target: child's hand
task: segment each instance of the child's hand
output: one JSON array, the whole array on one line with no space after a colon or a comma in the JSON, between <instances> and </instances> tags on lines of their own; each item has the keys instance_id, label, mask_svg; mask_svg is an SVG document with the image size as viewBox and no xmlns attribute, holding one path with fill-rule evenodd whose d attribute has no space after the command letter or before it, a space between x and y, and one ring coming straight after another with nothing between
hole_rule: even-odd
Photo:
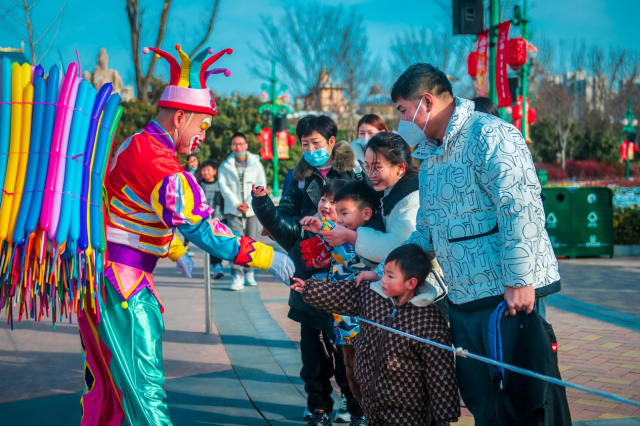
<instances>
[{"instance_id":1,"label":"child's hand","mask_svg":"<svg viewBox=\"0 0 640 426\"><path fill-rule=\"evenodd\" d=\"M325 258L327 259L319 258L315 258L311 260L313 268L318 269L328 268L331 262L331 258Z\"/></svg>"},{"instance_id":2,"label":"child's hand","mask_svg":"<svg viewBox=\"0 0 640 426\"><path fill-rule=\"evenodd\" d=\"M308 216L301 219L300 224L302 225L303 229L317 234L318 233L322 230L322 222L316 217L312 216Z\"/></svg>"},{"instance_id":3,"label":"child's hand","mask_svg":"<svg viewBox=\"0 0 640 426\"><path fill-rule=\"evenodd\" d=\"M364 281L374 281L379 280L379 277L375 271L365 271L360 274L356 279L356 287L357 287Z\"/></svg>"},{"instance_id":4,"label":"child's hand","mask_svg":"<svg viewBox=\"0 0 640 426\"><path fill-rule=\"evenodd\" d=\"M291 289L299 292L302 293L304 289L305 285L305 281L301 279L297 278L291 278L295 281L294 282L290 287Z\"/></svg>"},{"instance_id":5,"label":"child's hand","mask_svg":"<svg viewBox=\"0 0 640 426\"><path fill-rule=\"evenodd\" d=\"M333 247L338 247L344 244L348 243L354 245L356 244L357 236L357 232L349 229L343 226L336 224L333 230L323 231L320 233L328 244Z\"/></svg>"},{"instance_id":6,"label":"child's hand","mask_svg":"<svg viewBox=\"0 0 640 426\"><path fill-rule=\"evenodd\" d=\"M256 187L254 183L252 186L252 195L255 197L263 197L267 195L267 193L266 188L262 186Z\"/></svg>"}]
</instances>

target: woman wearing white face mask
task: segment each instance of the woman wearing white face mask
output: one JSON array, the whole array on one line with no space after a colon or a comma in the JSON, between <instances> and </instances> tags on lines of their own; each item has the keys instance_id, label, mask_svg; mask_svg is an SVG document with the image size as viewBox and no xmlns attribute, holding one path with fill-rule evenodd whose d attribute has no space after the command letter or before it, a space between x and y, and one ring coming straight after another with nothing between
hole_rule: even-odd
<instances>
[{"instance_id":1,"label":"woman wearing white face mask","mask_svg":"<svg viewBox=\"0 0 640 426\"><path fill-rule=\"evenodd\" d=\"M359 121L357 126L358 132L358 138L350 144L350 145L354 151L357 161L364 162L365 160L365 154L368 142L372 137L381 132L388 132L389 130L381 117L375 114L365 114Z\"/></svg>"}]
</instances>

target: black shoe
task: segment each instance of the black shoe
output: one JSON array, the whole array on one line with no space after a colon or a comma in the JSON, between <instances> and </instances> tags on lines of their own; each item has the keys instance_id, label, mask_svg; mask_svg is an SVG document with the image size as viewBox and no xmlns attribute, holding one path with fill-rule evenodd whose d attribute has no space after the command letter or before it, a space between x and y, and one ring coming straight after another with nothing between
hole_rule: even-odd
<instances>
[{"instance_id":1,"label":"black shoe","mask_svg":"<svg viewBox=\"0 0 640 426\"><path fill-rule=\"evenodd\" d=\"M366 426L366 421L365 416L351 416L351 420L349 424L349 426Z\"/></svg>"},{"instance_id":2,"label":"black shoe","mask_svg":"<svg viewBox=\"0 0 640 426\"><path fill-rule=\"evenodd\" d=\"M318 409L311 414L311 418L307 424L307 426L332 426L329 415L323 410Z\"/></svg>"}]
</instances>

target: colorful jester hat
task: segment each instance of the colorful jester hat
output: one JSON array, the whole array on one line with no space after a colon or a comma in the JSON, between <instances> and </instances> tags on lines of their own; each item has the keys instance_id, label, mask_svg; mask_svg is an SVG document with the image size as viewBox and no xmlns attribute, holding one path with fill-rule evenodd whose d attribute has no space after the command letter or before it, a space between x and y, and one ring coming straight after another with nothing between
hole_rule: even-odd
<instances>
[{"instance_id":1,"label":"colorful jester hat","mask_svg":"<svg viewBox=\"0 0 640 426\"><path fill-rule=\"evenodd\" d=\"M170 64L170 83L164 90L160 100L158 106L164 108L180 109L186 111L217 115L217 109L213 93L206 87L206 81L210 75L223 73L227 77L231 76L231 71L223 68L208 70L209 67L225 54L233 54L232 49L224 49L205 60L206 56L213 53L213 49L207 48L196 54L191 59L182 49L178 43L175 47L179 53L181 61L181 67L173 56L163 50L147 47L143 48L143 53L148 54L151 50L160 58L164 58Z\"/></svg>"}]
</instances>

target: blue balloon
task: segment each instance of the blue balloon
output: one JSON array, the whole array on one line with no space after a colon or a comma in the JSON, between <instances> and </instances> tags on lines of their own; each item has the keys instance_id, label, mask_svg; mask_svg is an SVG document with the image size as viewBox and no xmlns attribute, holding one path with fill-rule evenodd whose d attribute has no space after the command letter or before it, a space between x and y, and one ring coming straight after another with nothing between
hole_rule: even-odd
<instances>
[{"instance_id":1,"label":"blue balloon","mask_svg":"<svg viewBox=\"0 0 640 426\"><path fill-rule=\"evenodd\" d=\"M114 94L109 99L105 108L96 143L90 187L90 226L91 242L93 247L97 248L102 245L103 218L102 213L102 194L103 186L102 177L104 169L106 165L105 159L111 145L110 130L115 118L115 114L121 98L118 94Z\"/></svg>"},{"instance_id":2,"label":"blue balloon","mask_svg":"<svg viewBox=\"0 0 640 426\"><path fill-rule=\"evenodd\" d=\"M53 65L50 69L46 89L44 114L41 140L39 145L40 151L33 195L25 226L27 235L35 230L38 224L42 207L43 193L46 181L49 161L49 155L56 110L56 105L59 93L60 83L60 72L57 66Z\"/></svg>"},{"instance_id":3,"label":"blue balloon","mask_svg":"<svg viewBox=\"0 0 640 426\"><path fill-rule=\"evenodd\" d=\"M34 85L34 91L31 134L30 143L30 151L28 159L27 171L25 176L24 189L19 211L17 218L13 237L13 241L17 244L21 244L24 240L27 234L25 228L28 215L31 208L36 178L39 171L39 153L41 148L40 144L41 140L44 117L46 89L45 79L41 76L36 78ZM42 66L37 66L35 73L38 74L38 69L42 74Z\"/></svg>"},{"instance_id":4,"label":"blue balloon","mask_svg":"<svg viewBox=\"0 0 640 426\"><path fill-rule=\"evenodd\" d=\"M75 182L81 180L81 175L80 158L75 158L78 154L83 154L84 150L84 145L80 151L80 141L86 141L86 134L82 135L83 126L85 133L88 127L83 125L86 121L88 125L89 116L93 103L87 105L87 101L91 100L90 91L96 92L88 81L82 81L79 86L75 104L69 136L65 162L65 173L61 200L60 215L56 232L56 242L61 245L68 237L72 213L73 201L74 196L72 190Z\"/></svg>"},{"instance_id":5,"label":"blue balloon","mask_svg":"<svg viewBox=\"0 0 640 426\"><path fill-rule=\"evenodd\" d=\"M10 139L11 119L11 103L12 89L11 85L12 75L12 66L11 62L7 57L3 57L0 62L0 102L3 102L0 106L0 188L4 188L5 177L7 165ZM2 192L0 192L0 204L2 199Z\"/></svg>"},{"instance_id":6,"label":"blue balloon","mask_svg":"<svg viewBox=\"0 0 640 426\"><path fill-rule=\"evenodd\" d=\"M80 204L80 233L78 245L81 250L86 250L89 246L89 228L88 223L89 217L88 204L89 194L90 172L99 120L113 88L111 83L107 83L101 87L97 95L96 100L93 106L92 115L86 140L86 145L83 158L82 182Z\"/></svg>"}]
</instances>

